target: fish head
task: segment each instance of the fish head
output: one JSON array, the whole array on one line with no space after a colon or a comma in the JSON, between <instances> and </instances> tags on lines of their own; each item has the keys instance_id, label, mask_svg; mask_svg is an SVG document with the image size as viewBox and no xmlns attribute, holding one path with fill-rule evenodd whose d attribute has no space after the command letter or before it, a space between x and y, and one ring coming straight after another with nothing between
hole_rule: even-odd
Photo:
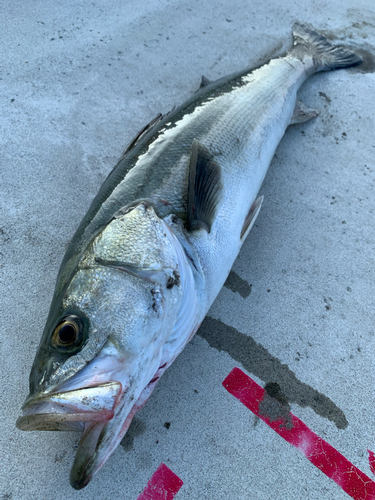
<instances>
[{"instance_id":1,"label":"fish head","mask_svg":"<svg viewBox=\"0 0 375 500\"><path fill-rule=\"evenodd\" d=\"M167 224L157 216L152 206L142 203L118 215L92 240L83 253L76 271L61 297L52 303L50 314L30 375L30 393L23 407L23 415L17 422L18 429L27 430L62 430L79 429L83 431L71 475L71 485L77 489L83 488L109 457L125 433L135 412L146 402L162 372L174 359L174 349L169 342L175 328L181 309L186 272L191 272L177 239Z\"/></svg>"}]
</instances>

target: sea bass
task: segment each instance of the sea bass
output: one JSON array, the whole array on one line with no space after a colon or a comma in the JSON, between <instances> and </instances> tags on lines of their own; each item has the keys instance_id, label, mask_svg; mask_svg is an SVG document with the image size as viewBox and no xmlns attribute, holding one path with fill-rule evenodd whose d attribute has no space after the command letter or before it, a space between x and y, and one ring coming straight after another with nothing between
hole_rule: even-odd
<instances>
[{"instance_id":1,"label":"sea bass","mask_svg":"<svg viewBox=\"0 0 375 500\"><path fill-rule=\"evenodd\" d=\"M196 332L225 281L236 257L261 208L262 198L257 196L277 146L289 125L314 118L319 113L305 108L296 98L298 89L309 76L316 72L351 66L361 62L361 58L346 48L334 46L307 25L295 24L293 30L293 47L286 56L270 60L267 64L211 82L203 77L201 88L185 103L165 116L159 115L133 139L104 183L70 243L60 269L48 319L30 375L30 392L16 426L23 430L81 430L82 434L70 476L72 487L82 489L103 465L124 436L135 414L147 401L161 376Z\"/></svg>"}]
</instances>

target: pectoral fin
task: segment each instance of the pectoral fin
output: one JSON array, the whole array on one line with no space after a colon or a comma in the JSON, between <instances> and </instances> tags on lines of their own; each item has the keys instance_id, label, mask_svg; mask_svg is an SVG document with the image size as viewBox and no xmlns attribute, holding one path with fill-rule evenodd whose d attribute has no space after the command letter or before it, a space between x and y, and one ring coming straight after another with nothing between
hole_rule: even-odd
<instances>
[{"instance_id":1,"label":"pectoral fin","mask_svg":"<svg viewBox=\"0 0 375 500\"><path fill-rule=\"evenodd\" d=\"M221 170L212 153L202 144L198 140L194 139L191 150L189 170L188 196L187 219L186 227L189 231L197 229L203 228L210 232L215 215L222 188L221 177Z\"/></svg>"},{"instance_id":2,"label":"pectoral fin","mask_svg":"<svg viewBox=\"0 0 375 500\"><path fill-rule=\"evenodd\" d=\"M304 123L318 116L319 115L319 111L307 108L302 102L303 101L298 100L296 103L295 109L290 124Z\"/></svg>"},{"instance_id":3,"label":"pectoral fin","mask_svg":"<svg viewBox=\"0 0 375 500\"><path fill-rule=\"evenodd\" d=\"M242 241L245 239L253 226L258 215L264 198L263 196L259 196L255 201L251 207L246 217L241 231L241 235L240 237Z\"/></svg>"}]
</instances>

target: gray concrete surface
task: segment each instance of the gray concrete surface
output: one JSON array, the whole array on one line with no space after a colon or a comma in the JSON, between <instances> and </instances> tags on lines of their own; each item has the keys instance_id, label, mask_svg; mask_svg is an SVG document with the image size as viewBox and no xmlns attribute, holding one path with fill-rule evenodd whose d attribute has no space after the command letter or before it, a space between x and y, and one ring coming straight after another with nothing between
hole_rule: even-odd
<instances>
[{"instance_id":1,"label":"gray concrete surface","mask_svg":"<svg viewBox=\"0 0 375 500\"><path fill-rule=\"evenodd\" d=\"M85 490L77 492L70 487L68 478L78 437L69 433L19 432L14 426L28 389L28 375L47 314L57 272L65 247L96 192L135 132L156 115L185 100L199 85L202 73L212 80L256 62L290 46L292 22L302 20L366 51L375 47L375 5L371 0L314 1L180 0L51 2L1 2L0 31L0 103L1 115L0 240L1 366L0 499L67 499L135 500L159 464L164 461L184 482L177 500L280 499L338 500L349 497L336 485L222 388L221 382L235 365L243 369L260 384L278 381L295 414L371 478L366 449L375 450L374 354L375 350L374 188L375 178L374 98L375 78L370 60L363 72L351 70L313 76L300 92L306 104L321 111L320 117L310 123L290 128L280 145L262 189L265 199L259 218L234 265L232 274L209 313L209 319L162 379L155 392L108 463ZM214 347L215 332L221 340L221 351ZM241 349L226 342L235 335Z\"/></svg>"}]
</instances>

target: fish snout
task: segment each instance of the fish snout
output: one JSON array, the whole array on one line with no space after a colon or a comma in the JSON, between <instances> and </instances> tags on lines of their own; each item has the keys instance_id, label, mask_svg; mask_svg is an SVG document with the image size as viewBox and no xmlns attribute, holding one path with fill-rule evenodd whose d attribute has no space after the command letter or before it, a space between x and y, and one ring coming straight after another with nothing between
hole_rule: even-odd
<instances>
[{"instance_id":1,"label":"fish snout","mask_svg":"<svg viewBox=\"0 0 375 500\"><path fill-rule=\"evenodd\" d=\"M122 383L115 381L96 386L88 387L65 392L58 392L31 399L27 399L23 407L23 416L19 417L16 423L16 427L21 430L27 431L36 430L82 430L85 423L90 422L106 422L112 419L117 405L123 392Z\"/></svg>"}]
</instances>

